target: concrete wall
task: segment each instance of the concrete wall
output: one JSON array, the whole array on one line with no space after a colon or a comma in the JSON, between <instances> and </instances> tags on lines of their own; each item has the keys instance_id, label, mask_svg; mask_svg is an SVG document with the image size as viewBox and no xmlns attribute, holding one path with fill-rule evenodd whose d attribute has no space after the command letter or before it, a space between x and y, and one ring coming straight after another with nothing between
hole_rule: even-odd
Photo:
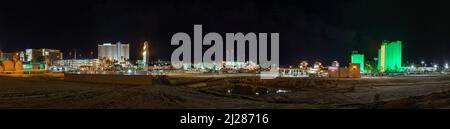
<instances>
[{"instance_id":1,"label":"concrete wall","mask_svg":"<svg viewBox=\"0 0 450 129\"><path fill-rule=\"evenodd\" d=\"M358 64L351 64L348 70L349 76L349 78L361 78L360 67L360 65Z\"/></svg>"},{"instance_id":2,"label":"concrete wall","mask_svg":"<svg viewBox=\"0 0 450 129\"><path fill-rule=\"evenodd\" d=\"M342 78L349 78L349 72L348 74L349 68L339 68L339 77Z\"/></svg>"},{"instance_id":3,"label":"concrete wall","mask_svg":"<svg viewBox=\"0 0 450 129\"><path fill-rule=\"evenodd\" d=\"M349 68L342 67L337 70L329 70L328 73L329 77L334 78L361 78L360 67L360 65L358 64L351 64Z\"/></svg>"},{"instance_id":4,"label":"concrete wall","mask_svg":"<svg viewBox=\"0 0 450 129\"><path fill-rule=\"evenodd\" d=\"M107 74L109 75L97 74L77 74L65 73L64 76L64 80L73 81L87 82L100 83L114 84L137 85L151 85L152 83L152 77L147 75L113 75Z\"/></svg>"},{"instance_id":5,"label":"concrete wall","mask_svg":"<svg viewBox=\"0 0 450 129\"><path fill-rule=\"evenodd\" d=\"M339 78L340 77L339 74L339 70L328 70L328 73L329 77L334 78Z\"/></svg>"}]
</instances>

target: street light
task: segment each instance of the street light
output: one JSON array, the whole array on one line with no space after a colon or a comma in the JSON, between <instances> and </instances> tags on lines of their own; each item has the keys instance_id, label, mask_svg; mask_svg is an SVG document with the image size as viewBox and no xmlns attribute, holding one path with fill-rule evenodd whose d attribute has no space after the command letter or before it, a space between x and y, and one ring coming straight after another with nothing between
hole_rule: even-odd
<instances>
[{"instance_id":1,"label":"street light","mask_svg":"<svg viewBox=\"0 0 450 129\"><path fill-rule=\"evenodd\" d=\"M445 69L448 69L449 67L447 62L445 65Z\"/></svg>"}]
</instances>

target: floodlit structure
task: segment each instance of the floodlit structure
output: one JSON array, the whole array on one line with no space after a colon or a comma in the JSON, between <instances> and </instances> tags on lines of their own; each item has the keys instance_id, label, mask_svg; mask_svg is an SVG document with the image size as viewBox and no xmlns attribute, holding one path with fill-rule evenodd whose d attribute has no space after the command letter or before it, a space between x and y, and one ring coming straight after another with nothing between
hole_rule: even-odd
<instances>
[{"instance_id":1,"label":"floodlit structure","mask_svg":"<svg viewBox=\"0 0 450 129\"><path fill-rule=\"evenodd\" d=\"M308 62L306 61L302 61L299 65L300 70L301 69L305 69L306 70L308 66Z\"/></svg>"},{"instance_id":2,"label":"floodlit structure","mask_svg":"<svg viewBox=\"0 0 450 129\"><path fill-rule=\"evenodd\" d=\"M365 69L364 71L364 55L362 54L358 54L357 52L353 52L355 53L352 53L351 58L351 63L354 64L358 64L360 65L359 69L360 67L360 73L364 73Z\"/></svg>"},{"instance_id":3,"label":"floodlit structure","mask_svg":"<svg viewBox=\"0 0 450 129\"><path fill-rule=\"evenodd\" d=\"M423 67L409 66L411 67L407 67L405 68L405 72L406 72L410 74L419 74L432 72L436 72L438 69L435 67Z\"/></svg>"},{"instance_id":4,"label":"floodlit structure","mask_svg":"<svg viewBox=\"0 0 450 129\"><path fill-rule=\"evenodd\" d=\"M52 49L26 49L25 52L25 54L23 58L26 62L44 62L48 64L52 64L54 61L61 60L63 59L63 55L61 51L60 53L60 50Z\"/></svg>"},{"instance_id":5,"label":"floodlit structure","mask_svg":"<svg viewBox=\"0 0 450 129\"><path fill-rule=\"evenodd\" d=\"M281 68L277 69L279 70L279 75L282 77L309 77L309 75L304 72L302 72L302 69L298 68Z\"/></svg>"},{"instance_id":6,"label":"floodlit structure","mask_svg":"<svg viewBox=\"0 0 450 129\"><path fill-rule=\"evenodd\" d=\"M333 67L339 67L339 62L337 61L333 61L332 64Z\"/></svg>"},{"instance_id":7,"label":"floodlit structure","mask_svg":"<svg viewBox=\"0 0 450 129\"><path fill-rule=\"evenodd\" d=\"M56 67L57 68L64 66L65 70L73 69L76 70L86 71L88 70L93 71L98 69L102 66L102 62L98 59L71 59L67 60L59 60L53 63L55 67L53 67L49 68L51 69ZM64 71L63 69L62 71Z\"/></svg>"},{"instance_id":8,"label":"floodlit structure","mask_svg":"<svg viewBox=\"0 0 450 129\"><path fill-rule=\"evenodd\" d=\"M14 53L4 53L0 51L0 61L11 59L15 56L17 56L18 53L12 52Z\"/></svg>"},{"instance_id":9,"label":"floodlit structure","mask_svg":"<svg viewBox=\"0 0 450 129\"><path fill-rule=\"evenodd\" d=\"M129 59L129 44L123 44L119 42L116 44L106 43L99 45L98 46L98 59L102 59L104 58L118 61L120 64L120 62L124 62Z\"/></svg>"},{"instance_id":10,"label":"floodlit structure","mask_svg":"<svg viewBox=\"0 0 450 129\"><path fill-rule=\"evenodd\" d=\"M402 60L402 43L401 41L389 42L384 41L378 51L378 70L381 72L401 72Z\"/></svg>"},{"instance_id":11,"label":"floodlit structure","mask_svg":"<svg viewBox=\"0 0 450 129\"><path fill-rule=\"evenodd\" d=\"M332 66L328 67L328 77L335 78L361 78L360 69L360 64L350 64L349 67L338 67Z\"/></svg>"},{"instance_id":12,"label":"floodlit structure","mask_svg":"<svg viewBox=\"0 0 450 129\"><path fill-rule=\"evenodd\" d=\"M143 57L142 64L143 62L144 68L147 66L149 59L149 46L147 41L145 41L144 43L143 50L143 54L142 52Z\"/></svg>"}]
</instances>

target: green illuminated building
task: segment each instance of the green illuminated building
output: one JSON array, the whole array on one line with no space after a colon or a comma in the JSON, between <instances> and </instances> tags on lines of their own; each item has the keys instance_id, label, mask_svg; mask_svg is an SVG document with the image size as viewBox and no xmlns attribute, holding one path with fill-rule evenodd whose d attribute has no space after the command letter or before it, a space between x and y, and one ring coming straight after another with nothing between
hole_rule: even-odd
<instances>
[{"instance_id":1,"label":"green illuminated building","mask_svg":"<svg viewBox=\"0 0 450 129\"><path fill-rule=\"evenodd\" d=\"M402 43L401 41L389 42L384 41L381 46L381 47L378 51L378 70L381 72L401 72L402 60Z\"/></svg>"},{"instance_id":2,"label":"green illuminated building","mask_svg":"<svg viewBox=\"0 0 450 129\"><path fill-rule=\"evenodd\" d=\"M360 72L363 73L364 73L364 55L362 54L358 54L357 52L353 52L351 56L351 63L358 64L360 65Z\"/></svg>"}]
</instances>

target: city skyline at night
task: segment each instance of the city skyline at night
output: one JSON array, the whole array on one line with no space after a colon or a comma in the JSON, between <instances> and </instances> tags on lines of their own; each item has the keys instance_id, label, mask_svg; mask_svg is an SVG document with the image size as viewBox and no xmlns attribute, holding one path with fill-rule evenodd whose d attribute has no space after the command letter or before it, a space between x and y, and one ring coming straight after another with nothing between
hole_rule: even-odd
<instances>
[{"instance_id":1,"label":"city skyline at night","mask_svg":"<svg viewBox=\"0 0 450 129\"><path fill-rule=\"evenodd\" d=\"M17 122L32 126L55 125L59 128L74 126L93 127L91 123L97 123L104 127L122 125L127 128L139 125L145 128L275 128L280 129L288 128L320 127L328 124L331 128L348 127L354 124L389 127L394 123L402 126L418 124L434 125L447 123L445 119L427 115L447 116L439 111L424 111L430 109L450 109L450 1L438 0L416 1L410 0L200 0L7 0L0 2L0 110L12 113L0 113L7 121L1 122L18 126ZM434 122L429 124L423 120Z\"/></svg>"},{"instance_id":2,"label":"city skyline at night","mask_svg":"<svg viewBox=\"0 0 450 129\"><path fill-rule=\"evenodd\" d=\"M144 41L151 41L153 50L149 58L153 59L170 60L170 54L176 47L170 45L170 37L177 32L185 32L192 33L192 24L202 24L205 31L222 33L235 32L253 33L280 32L280 63L284 65L298 64L300 60L321 61L328 64L335 60L350 62L349 54L354 50L365 53L366 59L377 58L377 47L385 40L403 40L405 61L418 63L422 60L443 64L449 60L448 43L450 41L446 35L450 34L447 30L449 26L444 24L449 20L441 10L447 10L438 3L422 4L415 2L395 2L385 1L369 2L347 1L326 3L316 2L275 2L271 1L263 2L247 1L242 4L236 5L225 4L220 2L209 2L201 1L172 3L168 2L146 2L140 1L124 2L106 1L78 2L68 5L61 5L53 1L42 1L26 3L10 2L1 6L0 29L0 50L7 52L19 51L30 48L50 48L59 49L66 55L76 49L80 52L97 52L95 45L107 42L123 42L130 43L130 59L137 60L143 57L140 51ZM11 8L4 5L19 6L24 8ZM379 6L384 6L389 10L379 10ZM423 10L413 10L417 7L423 8ZM241 15L233 15L237 12ZM418 19L416 17L428 17ZM308 7L313 6L317 8Z\"/></svg>"}]
</instances>

